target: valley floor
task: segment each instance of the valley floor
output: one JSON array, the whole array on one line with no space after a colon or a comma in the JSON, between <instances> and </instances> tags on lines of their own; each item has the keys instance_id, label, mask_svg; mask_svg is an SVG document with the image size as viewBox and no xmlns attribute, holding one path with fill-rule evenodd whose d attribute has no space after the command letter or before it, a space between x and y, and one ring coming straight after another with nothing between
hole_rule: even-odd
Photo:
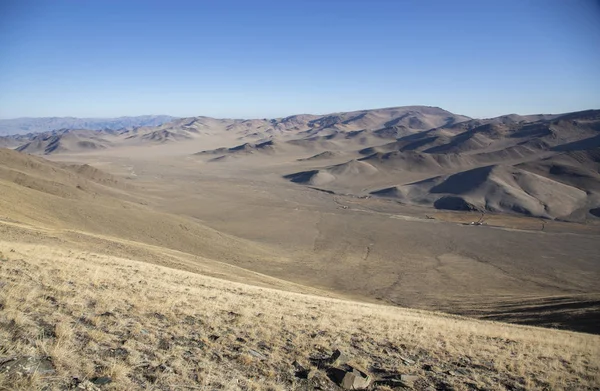
<instances>
[{"instance_id":1,"label":"valley floor","mask_svg":"<svg viewBox=\"0 0 600 391\"><path fill-rule=\"evenodd\" d=\"M451 212L400 204L396 201L345 194L333 194L283 180L282 175L298 169L298 164L323 164L297 161L295 156L251 156L225 163L210 163L187 156L158 154L151 159L139 156L133 151L130 156L107 154L60 155L55 159L90 164L120 177L128 177L141 198L153 209L191 219L216 230L261 246L271 257L252 260L233 259L236 254L223 253L211 259L350 299L458 314L488 319L598 333L600 314L600 264L598 260L600 226L596 223L571 223L512 215L486 214L483 227L469 225L482 217L479 213ZM188 253L198 254L198 249L164 240L160 245ZM120 235L133 235L119 230Z\"/></svg>"}]
</instances>

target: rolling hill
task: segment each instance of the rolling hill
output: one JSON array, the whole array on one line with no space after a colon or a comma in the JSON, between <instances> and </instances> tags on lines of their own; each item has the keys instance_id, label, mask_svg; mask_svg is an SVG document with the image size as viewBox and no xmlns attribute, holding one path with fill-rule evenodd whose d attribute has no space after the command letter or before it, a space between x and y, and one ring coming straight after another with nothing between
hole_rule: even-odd
<instances>
[{"instance_id":1,"label":"rolling hill","mask_svg":"<svg viewBox=\"0 0 600 391\"><path fill-rule=\"evenodd\" d=\"M64 153L78 153L110 148L114 144L109 140L112 136L89 130L83 130L64 129L53 132L38 134L29 138L28 142L17 147L16 150L31 154L46 155Z\"/></svg>"},{"instance_id":2,"label":"rolling hill","mask_svg":"<svg viewBox=\"0 0 600 391\"><path fill-rule=\"evenodd\" d=\"M582 221L596 217L595 210L600 207L598 153L600 134L600 109L560 115L505 116L482 120L468 120L402 136L391 142L359 149L355 152L363 156L356 160L285 175L291 181L345 193L358 191L357 195L363 195L368 188L370 195L394 199L403 203L453 210L478 210L502 213L514 213L546 218ZM355 165L364 162L374 169L363 172L359 170L341 170L340 167Z\"/></svg>"},{"instance_id":3,"label":"rolling hill","mask_svg":"<svg viewBox=\"0 0 600 391\"><path fill-rule=\"evenodd\" d=\"M252 388L338 390L341 383L332 368L361 368L376 388L451 389L527 389L535 387L594 390L597 384L598 335L492 322L401 307L430 308L482 318L597 333L598 296L596 238L590 231L562 233L468 227L382 209L378 198L344 197L297 187L270 175L267 183L262 175L249 176L259 165L239 174L239 165L218 180L198 172L198 162L186 159L168 172L170 160L133 160L142 177L134 180L111 174L87 164L61 163L7 149L0 149L0 333L4 358L0 359L0 389L86 389L209 388L246 390ZM414 185L413 192L461 197L474 203L480 198L493 205L529 202L532 195L545 200L549 214L566 215L580 199L581 191L526 170L536 169L560 177L565 168L585 164L589 176L598 163L597 151L567 151L530 167L488 166ZM385 166L376 159L354 160L328 168L329 175L348 179L380 175ZM249 227L239 235L211 226L230 223ZM241 165L248 165L258 154L240 154ZM570 204L548 198L548 186L560 200L573 200ZM569 263L557 254L562 250L570 254ZM164 210L187 206L188 213ZM262 155L261 164L276 155ZM208 215L198 217L199 205ZM169 175L164 183L155 174ZM320 163L312 160L292 164Z\"/></svg>"}]
</instances>

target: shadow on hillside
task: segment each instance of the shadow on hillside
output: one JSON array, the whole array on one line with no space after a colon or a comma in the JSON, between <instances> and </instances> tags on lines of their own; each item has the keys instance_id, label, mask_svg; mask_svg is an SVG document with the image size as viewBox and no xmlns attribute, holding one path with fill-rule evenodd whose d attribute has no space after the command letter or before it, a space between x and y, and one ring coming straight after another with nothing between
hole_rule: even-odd
<instances>
[{"instance_id":1,"label":"shadow on hillside","mask_svg":"<svg viewBox=\"0 0 600 391\"><path fill-rule=\"evenodd\" d=\"M571 296L533 299L525 299L518 301L507 301L489 305L487 308L462 311L456 311L456 307L452 312L481 319L535 326L561 329L600 335L600 298L579 298Z\"/></svg>"}]
</instances>

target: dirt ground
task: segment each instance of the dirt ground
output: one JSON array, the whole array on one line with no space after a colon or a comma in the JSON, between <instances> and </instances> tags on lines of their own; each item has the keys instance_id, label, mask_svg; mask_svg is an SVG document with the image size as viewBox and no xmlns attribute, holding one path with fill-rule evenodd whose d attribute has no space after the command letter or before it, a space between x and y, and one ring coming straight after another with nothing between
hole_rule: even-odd
<instances>
[{"instance_id":1,"label":"dirt ground","mask_svg":"<svg viewBox=\"0 0 600 391\"><path fill-rule=\"evenodd\" d=\"M243 262L222 252L218 260L276 278L354 299L393 304L406 307L435 310L484 318L598 333L600 282L600 226L595 224L570 223L507 215L486 215L480 227L468 224L481 219L477 213L443 212L423 207L407 206L394 201L330 193L292 183L281 177L286 174L321 165L324 161L299 161L304 155L267 156L251 155L222 162L209 162L207 158L191 156L189 152L203 149L201 145L173 146L155 147L152 155L144 148L115 149L98 154L56 155L53 160L86 163L122 178L133 185L133 192L155 210L188 218L218 231L250 242L286 262L251 261ZM173 243L172 248L182 251L198 252Z\"/></svg>"}]
</instances>

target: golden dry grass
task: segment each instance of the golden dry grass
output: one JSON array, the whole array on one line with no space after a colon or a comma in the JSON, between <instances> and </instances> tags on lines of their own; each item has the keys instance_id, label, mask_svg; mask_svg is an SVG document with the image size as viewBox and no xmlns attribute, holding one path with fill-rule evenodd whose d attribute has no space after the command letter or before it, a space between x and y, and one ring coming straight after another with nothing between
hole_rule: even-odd
<instances>
[{"instance_id":1,"label":"golden dry grass","mask_svg":"<svg viewBox=\"0 0 600 391\"><path fill-rule=\"evenodd\" d=\"M358 364L382 374L409 373L421 377L415 384L415 389L437 388L502 390L507 389L593 389L599 387L600 336L479 321L433 313L371 304L365 304L256 287L107 255L61 247L1 241L0 270L0 357L49 356L56 369L54 376L12 377L0 374L0 389L63 389L73 385L73 377L83 380L105 375L114 381L102 389L152 389L157 390L194 389L257 390L311 389L318 382L325 390L335 388L322 372L310 381L295 378L293 364L295 360L309 368L311 357L327 354L337 347L350 354ZM415 364L405 364L402 358L413 360Z\"/></svg>"},{"instance_id":2,"label":"golden dry grass","mask_svg":"<svg viewBox=\"0 0 600 391\"><path fill-rule=\"evenodd\" d=\"M112 176L90 167L60 164L8 150L0 150L0 236L3 240L36 243L68 242L73 247L222 278L281 289L374 302L394 304L403 307L434 310L476 317L596 333L595 320L599 312L598 226L583 226L585 230L570 229L577 224L548 223L545 232L492 228L492 224L512 227L513 219L504 223L496 218L486 227L469 227L439 218L426 219L429 209L406 207L395 202L326 194L285 181L279 176L292 169L289 156L279 156L284 160L242 160L234 166L206 164L183 156L145 156L130 157L87 154L72 156L73 162L87 163L108 169ZM539 219L518 219L524 224L533 221L537 231ZM136 173L134 181L122 178L131 171Z\"/></svg>"}]
</instances>

